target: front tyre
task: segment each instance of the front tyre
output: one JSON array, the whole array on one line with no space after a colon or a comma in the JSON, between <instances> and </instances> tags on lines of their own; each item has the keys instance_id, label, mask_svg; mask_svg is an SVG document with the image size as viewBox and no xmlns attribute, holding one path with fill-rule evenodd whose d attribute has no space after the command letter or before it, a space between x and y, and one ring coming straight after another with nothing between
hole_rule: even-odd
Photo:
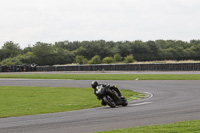
<instances>
[{"instance_id":1,"label":"front tyre","mask_svg":"<svg viewBox=\"0 0 200 133\"><path fill-rule=\"evenodd\" d=\"M127 106L128 104L127 100L125 99L123 99L122 102L121 106L122 105L123 106Z\"/></svg>"},{"instance_id":2,"label":"front tyre","mask_svg":"<svg viewBox=\"0 0 200 133\"><path fill-rule=\"evenodd\" d=\"M104 97L103 98L104 102L110 106L111 108L115 108L116 106L116 105L112 98L108 95Z\"/></svg>"}]
</instances>

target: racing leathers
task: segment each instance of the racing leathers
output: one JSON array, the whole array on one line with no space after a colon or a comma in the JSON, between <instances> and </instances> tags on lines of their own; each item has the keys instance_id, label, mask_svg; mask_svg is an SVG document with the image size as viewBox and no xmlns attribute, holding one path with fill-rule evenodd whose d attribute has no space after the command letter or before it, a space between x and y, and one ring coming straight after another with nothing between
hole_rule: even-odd
<instances>
[{"instance_id":1,"label":"racing leathers","mask_svg":"<svg viewBox=\"0 0 200 133\"><path fill-rule=\"evenodd\" d=\"M119 97L123 98L122 94L121 93L117 87L116 85L102 84L98 84L96 88L92 88L94 89L94 94L95 94L100 101L100 99L96 94L96 92L100 86L102 86L110 89L116 91ZM105 106L106 105L103 100L102 100L101 104Z\"/></svg>"}]
</instances>

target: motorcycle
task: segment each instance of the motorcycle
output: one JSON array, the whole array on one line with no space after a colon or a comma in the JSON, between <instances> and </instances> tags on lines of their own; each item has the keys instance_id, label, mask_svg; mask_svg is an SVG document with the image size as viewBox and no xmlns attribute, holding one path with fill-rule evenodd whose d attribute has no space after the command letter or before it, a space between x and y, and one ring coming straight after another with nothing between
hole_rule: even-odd
<instances>
[{"instance_id":1,"label":"motorcycle","mask_svg":"<svg viewBox=\"0 0 200 133\"><path fill-rule=\"evenodd\" d=\"M105 103L111 107L111 108L115 108L117 106L127 106L128 104L127 100L124 98L120 98L116 92L115 91L108 88L107 87L99 86L97 91L96 92L97 97L104 101L104 103Z\"/></svg>"}]
</instances>

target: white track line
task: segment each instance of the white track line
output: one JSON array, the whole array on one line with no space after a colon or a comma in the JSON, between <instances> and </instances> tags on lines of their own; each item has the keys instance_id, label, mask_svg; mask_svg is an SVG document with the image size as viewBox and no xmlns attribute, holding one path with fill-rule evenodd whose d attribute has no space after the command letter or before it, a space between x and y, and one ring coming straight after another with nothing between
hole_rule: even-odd
<instances>
[{"instance_id":1,"label":"white track line","mask_svg":"<svg viewBox=\"0 0 200 133\"><path fill-rule=\"evenodd\" d=\"M141 103L132 104L129 106L135 106L148 104L153 103L151 102L143 102Z\"/></svg>"},{"instance_id":2,"label":"white track line","mask_svg":"<svg viewBox=\"0 0 200 133\"><path fill-rule=\"evenodd\" d=\"M151 96L149 96L149 97L145 99L145 100L149 99L153 97L153 94L149 92L143 92L145 93Z\"/></svg>"},{"instance_id":3,"label":"white track line","mask_svg":"<svg viewBox=\"0 0 200 133\"><path fill-rule=\"evenodd\" d=\"M139 102L141 103L129 104L129 106L136 106L148 104L153 103L151 102ZM142 92L149 95L149 97L145 99L141 99L143 100L146 100L152 98L153 96L153 94L149 92Z\"/></svg>"}]
</instances>

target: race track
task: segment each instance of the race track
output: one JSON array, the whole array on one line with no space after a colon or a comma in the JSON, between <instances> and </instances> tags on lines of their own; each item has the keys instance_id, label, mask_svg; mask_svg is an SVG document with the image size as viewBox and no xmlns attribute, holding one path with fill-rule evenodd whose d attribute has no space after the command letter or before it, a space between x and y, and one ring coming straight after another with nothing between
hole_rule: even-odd
<instances>
[{"instance_id":1,"label":"race track","mask_svg":"<svg viewBox=\"0 0 200 133\"><path fill-rule=\"evenodd\" d=\"M119 88L124 89L128 89L136 91L145 92L149 92L153 97L139 101L131 102L127 107L109 108L111 107L103 107L92 109L88 109L76 111L38 115L17 117L5 118L0 118L0 133L68 133L76 133L100 131L104 130L140 126L147 125L160 124L171 123L180 121L200 119L200 83L198 80L188 81L190 80L184 81L166 81L168 80L158 81L153 80L151 81L136 81L99 81L105 83L117 84ZM16 79L0 79L0 86L41 86L64 87L90 87L90 81L68 80L38 80ZM93 91L91 88L91 95L93 95Z\"/></svg>"}]
</instances>

